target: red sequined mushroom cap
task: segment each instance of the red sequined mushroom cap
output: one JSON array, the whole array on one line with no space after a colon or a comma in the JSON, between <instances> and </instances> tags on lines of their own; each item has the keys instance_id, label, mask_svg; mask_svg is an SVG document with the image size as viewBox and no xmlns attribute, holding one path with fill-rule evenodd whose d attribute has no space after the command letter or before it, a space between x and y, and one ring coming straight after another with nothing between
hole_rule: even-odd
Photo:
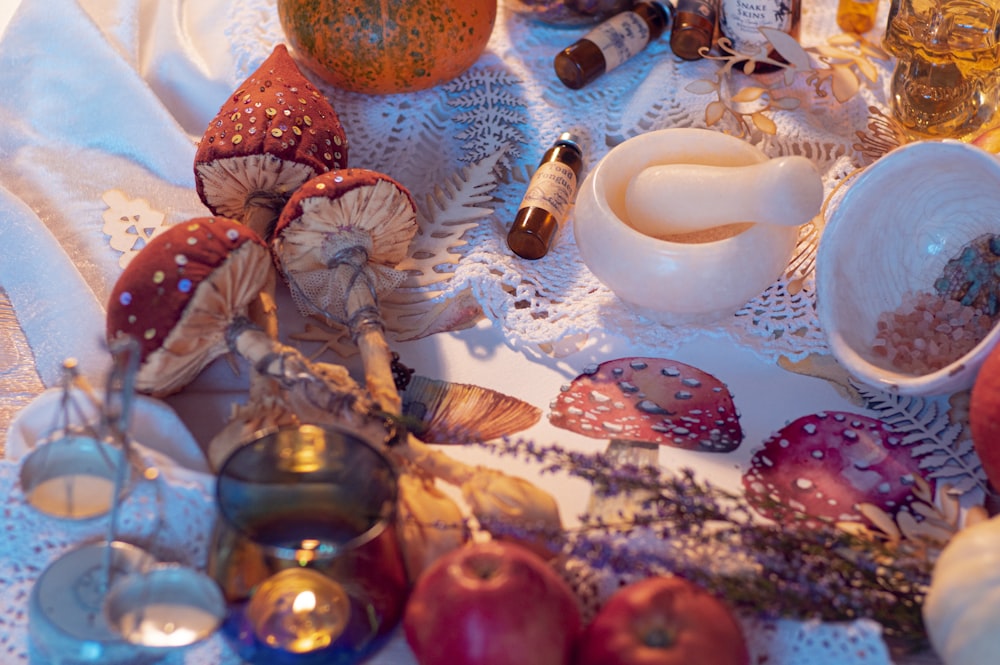
<instances>
[{"instance_id":1,"label":"red sequined mushroom cap","mask_svg":"<svg viewBox=\"0 0 1000 665\"><path fill-rule=\"evenodd\" d=\"M321 92L306 79L284 46L279 44L257 70L239 86L209 125L199 144L195 159L196 189L202 200L214 214L242 220L248 198L261 194L285 197L313 175L348 166L348 142L337 113Z\"/></svg>"},{"instance_id":2,"label":"red sequined mushroom cap","mask_svg":"<svg viewBox=\"0 0 1000 665\"><path fill-rule=\"evenodd\" d=\"M739 417L728 388L713 376L699 369L677 361L653 358L624 358L604 362L587 370L571 382L552 403L549 418L552 425L590 437L623 441L644 442L710 452L728 452L737 448L744 439Z\"/></svg>"},{"instance_id":3,"label":"red sequined mushroom cap","mask_svg":"<svg viewBox=\"0 0 1000 665\"><path fill-rule=\"evenodd\" d=\"M151 240L125 268L113 288L107 308L106 333L109 340L125 335L134 337L140 344L142 361L137 382L138 390L159 394L174 392L188 383L212 360L227 351L225 332L235 316L245 316L249 304L258 297L270 271L271 257L267 247L255 233L234 221L218 217L204 217L176 224Z\"/></svg>"}]
</instances>

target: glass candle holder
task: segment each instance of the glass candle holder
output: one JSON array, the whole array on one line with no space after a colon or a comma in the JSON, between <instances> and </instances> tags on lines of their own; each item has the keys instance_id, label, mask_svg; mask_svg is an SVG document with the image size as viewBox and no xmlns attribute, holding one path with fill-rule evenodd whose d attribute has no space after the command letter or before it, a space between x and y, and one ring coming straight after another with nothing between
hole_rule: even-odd
<instances>
[{"instance_id":1,"label":"glass candle holder","mask_svg":"<svg viewBox=\"0 0 1000 665\"><path fill-rule=\"evenodd\" d=\"M398 478L390 461L364 439L349 431L331 427L301 426L266 431L236 450L220 468L217 484L218 518L210 551L208 571L221 587L229 609L222 630L242 659L252 663L294 664L329 663L344 664L360 662L379 647L400 618L410 589L394 524Z\"/></svg>"}]
</instances>

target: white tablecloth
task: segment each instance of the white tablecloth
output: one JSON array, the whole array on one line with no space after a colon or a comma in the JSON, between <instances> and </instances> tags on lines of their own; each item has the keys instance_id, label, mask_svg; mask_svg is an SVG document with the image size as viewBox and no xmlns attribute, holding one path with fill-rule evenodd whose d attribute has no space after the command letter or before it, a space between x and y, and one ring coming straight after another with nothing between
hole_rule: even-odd
<instances>
[{"instance_id":1,"label":"white tablecloth","mask_svg":"<svg viewBox=\"0 0 1000 665\"><path fill-rule=\"evenodd\" d=\"M686 83L714 76L715 63L683 63L671 56L664 40L578 94L561 88L550 71L551 55L583 31L534 25L502 9L487 52L465 82L471 87L490 82L515 96L511 108L499 108L499 98L471 102L461 84L410 95L370 98L327 89L352 139L352 163L395 175L421 199L425 223L434 209L426 197L455 173L483 179L484 164L501 163L507 175L486 182L496 198L494 214L466 221L462 262L435 297L444 300L472 297L486 314L473 328L393 344L407 364L424 376L488 386L545 408L564 384L593 362L632 355L661 355L695 365L723 379L735 396L747 439L736 453L711 458L673 449L661 449L660 462L669 467L692 466L721 485L736 487L754 447L790 419L821 410L857 408L828 383L780 368L776 361L825 351L812 315L809 272L792 274L730 321L706 330L664 328L624 306L583 267L567 229L547 259L530 265L513 260L503 246L503 232L520 197L528 171L554 136L568 127L582 132L590 164L624 138L663 126L703 124L707 100L686 88ZM122 249L112 241L114 216L137 214L152 225L169 224L206 212L194 191L192 169L195 142L222 102L281 37L271 0L226 3L207 0L24 0L0 44L0 155L0 225L5 253L0 265L0 285L17 317L3 343L30 379L0 396L3 404L23 404L33 393L56 382L65 356L79 357L84 373L99 378L108 365L103 345L104 304L121 267ZM28 515L18 494L14 464L1 462L0 491L17 536L0 544L0 594L7 628L0 640L4 663L26 663L25 599L32 581L50 559L83 536L83 530ZM771 154L808 153L822 166L828 187L862 160L851 147L868 116L868 105L884 106L885 80L880 79L843 104L794 88L807 105L800 114L775 113L778 135L755 137ZM202 445L225 423L231 403L242 398L247 382L221 361L169 402ZM787 629L788 649L772 649L770 664L842 662L843 648L860 638L859 663L884 663L888 658L870 625L857 633L806 625ZM537 479L558 496L563 513L570 520L585 508L590 493L583 483L538 476L531 466L505 462L505 469ZM210 478L194 476L177 486L180 508L210 510ZM525 436L593 451L604 444L553 428L545 418ZM818 43L832 28L832 5L805 4L804 37ZM188 663L228 663L234 660L218 639L175 657ZM413 662L399 635L373 663ZM301 332L305 325L286 298L282 310L288 333ZM496 135L482 132L489 104L496 105ZM469 461L497 464L481 451L455 451ZM831 651L816 650L824 640L835 644ZM474 119L462 127L464 110Z\"/></svg>"}]
</instances>

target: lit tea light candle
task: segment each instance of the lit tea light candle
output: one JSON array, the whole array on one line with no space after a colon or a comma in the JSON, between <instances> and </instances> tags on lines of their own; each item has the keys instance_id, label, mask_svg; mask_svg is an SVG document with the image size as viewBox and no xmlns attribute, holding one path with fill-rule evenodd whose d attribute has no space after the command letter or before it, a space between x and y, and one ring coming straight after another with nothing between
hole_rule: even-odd
<instances>
[{"instance_id":1,"label":"lit tea light candle","mask_svg":"<svg viewBox=\"0 0 1000 665\"><path fill-rule=\"evenodd\" d=\"M343 586L314 570L306 568L293 568L282 571L263 582L246 608L247 616L257 637L270 647L294 653L305 653L328 647L344 632L350 615L350 602Z\"/></svg>"},{"instance_id":2,"label":"lit tea light candle","mask_svg":"<svg viewBox=\"0 0 1000 665\"><path fill-rule=\"evenodd\" d=\"M147 606L134 613L122 617L122 631L127 640L132 643L150 647L181 647L190 645L215 630L218 620L215 614L195 607L160 603Z\"/></svg>"},{"instance_id":3,"label":"lit tea light candle","mask_svg":"<svg viewBox=\"0 0 1000 665\"><path fill-rule=\"evenodd\" d=\"M189 646L215 632L225 614L225 600L214 581L197 571L177 564L158 564L144 571L117 577L104 600L104 615L109 622L128 642L145 647L162 648Z\"/></svg>"}]
</instances>

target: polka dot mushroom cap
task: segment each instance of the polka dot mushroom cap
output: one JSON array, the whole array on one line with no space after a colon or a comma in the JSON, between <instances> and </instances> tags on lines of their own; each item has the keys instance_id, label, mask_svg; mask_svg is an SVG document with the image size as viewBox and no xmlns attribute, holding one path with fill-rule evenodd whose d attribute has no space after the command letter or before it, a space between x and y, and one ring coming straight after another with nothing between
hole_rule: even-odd
<instances>
[{"instance_id":1,"label":"polka dot mushroom cap","mask_svg":"<svg viewBox=\"0 0 1000 665\"><path fill-rule=\"evenodd\" d=\"M643 442L705 452L730 452L740 445L744 437L738 413L729 390L720 380L699 368L669 359L631 357L610 360L588 368L564 388L551 405L549 420L554 426L593 438L632 442Z\"/></svg>"},{"instance_id":2,"label":"polka dot mushroom cap","mask_svg":"<svg viewBox=\"0 0 1000 665\"><path fill-rule=\"evenodd\" d=\"M168 394L182 388L212 360L228 351L225 335L229 325L236 316L244 316L250 303L258 297L267 277L272 258L266 244L248 228L232 220L219 217L193 218L172 226L151 241L126 267L115 283L107 308L106 333L109 341L125 335L135 338L140 345L141 357L137 388L145 393Z\"/></svg>"},{"instance_id":3,"label":"polka dot mushroom cap","mask_svg":"<svg viewBox=\"0 0 1000 665\"><path fill-rule=\"evenodd\" d=\"M246 208L256 200L276 213L292 191L313 176L333 169L346 168L348 164L348 141L337 113L323 94L305 78L283 44L279 44L257 70L244 81L222 106L201 139L195 157L196 189L203 202L215 214L245 222Z\"/></svg>"}]
</instances>

